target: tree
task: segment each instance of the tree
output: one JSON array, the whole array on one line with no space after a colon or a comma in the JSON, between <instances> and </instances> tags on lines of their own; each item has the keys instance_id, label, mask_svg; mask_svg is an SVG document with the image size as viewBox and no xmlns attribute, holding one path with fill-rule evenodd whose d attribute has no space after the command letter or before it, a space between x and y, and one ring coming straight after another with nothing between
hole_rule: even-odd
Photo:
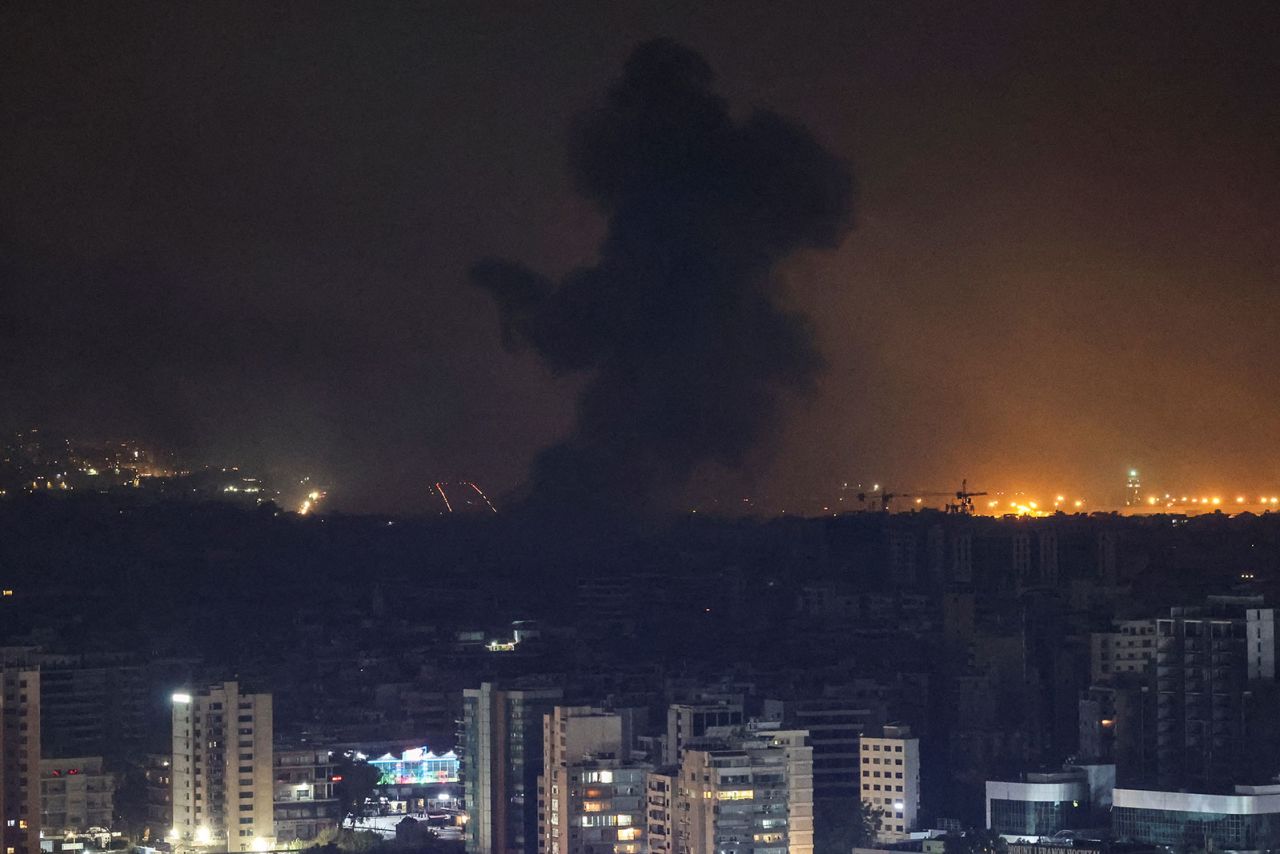
<instances>
[{"instance_id":1,"label":"tree","mask_svg":"<svg viewBox=\"0 0 1280 854\"><path fill-rule=\"evenodd\" d=\"M865 847L873 842L882 826L883 810L866 801L843 798L823 798L815 801L814 808L815 851L847 852L856 847Z\"/></svg>"},{"instance_id":2,"label":"tree","mask_svg":"<svg viewBox=\"0 0 1280 854\"><path fill-rule=\"evenodd\" d=\"M334 793L340 804L342 816L351 815L364 818L366 801L372 796L381 777L381 772L363 759L356 759L350 755L343 755L335 764L335 781Z\"/></svg>"}]
</instances>

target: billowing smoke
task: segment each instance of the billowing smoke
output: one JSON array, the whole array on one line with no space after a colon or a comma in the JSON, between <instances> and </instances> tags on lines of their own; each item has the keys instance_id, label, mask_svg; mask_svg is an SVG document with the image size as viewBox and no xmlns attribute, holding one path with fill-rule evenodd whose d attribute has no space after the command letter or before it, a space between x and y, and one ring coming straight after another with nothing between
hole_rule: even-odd
<instances>
[{"instance_id":1,"label":"billowing smoke","mask_svg":"<svg viewBox=\"0 0 1280 854\"><path fill-rule=\"evenodd\" d=\"M473 281L493 294L501 310L504 345L533 348L554 373L592 372L579 401L574 433L538 457L529 487L533 501L647 509L660 508L677 495L699 465L712 462L735 468L777 425L786 395L810 389L823 364L807 319L778 305L775 268L787 255L804 248L835 247L851 225L854 189L850 172L803 128L771 112L757 112L738 123L711 88L713 73L700 55L667 40L639 45L601 107L581 117L571 133L570 167L578 189L608 216L608 231L595 266L575 270L557 283L521 265L500 261L483 262L472 271Z\"/></svg>"}]
</instances>

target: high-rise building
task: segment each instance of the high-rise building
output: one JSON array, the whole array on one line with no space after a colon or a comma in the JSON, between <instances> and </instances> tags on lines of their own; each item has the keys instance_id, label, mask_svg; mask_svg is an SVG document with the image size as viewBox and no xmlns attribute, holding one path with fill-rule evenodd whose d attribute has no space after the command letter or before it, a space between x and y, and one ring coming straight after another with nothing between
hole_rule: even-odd
<instances>
[{"instance_id":1,"label":"high-rise building","mask_svg":"<svg viewBox=\"0 0 1280 854\"><path fill-rule=\"evenodd\" d=\"M5 854L40 854L41 803L39 782L40 764L40 673L38 667L19 664L0 665L0 788L2 796L4 822L0 827L0 838Z\"/></svg>"},{"instance_id":2,"label":"high-rise building","mask_svg":"<svg viewBox=\"0 0 1280 854\"><path fill-rule=\"evenodd\" d=\"M812 749L805 744L807 732L761 728L736 728L710 733L696 746L687 746L678 776L675 815L675 850L681 854L716 854L725 850L741 854L784 852L788 854L813 854L813 828ZM717 738L720 743L713 747L706 743Z\"/></svg>"},{"instance_id":3,"label":"high-rise building","mask_svg":"<svg viewBox=\"0 0 1280 854\"><path fill-rule=\"evenodd\" d=\"M904 839L911 831L916 830L920 803L920 754L919 739L912 737L909 727L892 725L883 727L883 735L878 737L864 736L860 742L861 776L861 799L883 812L880 837L888 841Z\"/></svg>"},{"instance_id":4,"label":"high-rise building","mask_svg":"<svg viewBox=\"0 0 1280 854\"><path fill-rule=\"evenodd\" d=\"M740 702L722 702L691 704L683 703L671 705L668 710L667 733L664 761L668 765L679 765L683 757L683 749L686 742L703 736L711 728L739 725L743 723L743 707Z\"/></svg>"},{"instance_id":5,"label":"high-rise building","mask_svg":"<svg viewBox=\"0 0 1280 854\"><path fill-rule=\"evenodd\" d=\"M274 847L274 799L272 698L270 694L243 694L237 682L229 681L197 691L181 691L173 694L172 842L181 849L206 849L212 851L264 851Z\"/></svg>"},{"instance_id":6,"label":"high-rise building","mask_svg":"<svg viewBox=\"0 0 1280 854\"><path fill-rule=\"evenodd\" d=\"M1092 684L1108 683L1118 673L1142 673L1154 665L1156 653L1156 627L1154 619L1116 621L1110 632L1095 632L1090 635L1091 675Z\"/></svg>"},{"instance_id":7,"label":"high-rise building","mask_svg":"<svg viewBox=\"0 0 1280 854\"><path fill-rule=\"evenodd\" d=\"M479 689L465 689L463 703L463 729L460 740L461 770L468 816L466 849L469 854L535 854L538 850L537 786L542 766L543 718L563 696L559 688L505 690L492 683L483 683Z\"/></svg>"},{"instance_id":8,"label":"high-rise building","mask_svg":"<svg viewBox=\"0 0 1280 854\"><path fill-rule=\"evenodd\" d=\"M1250 668L1249 629L1259 632L1264 621L1257 615L1251 623L1248 613L1259 615L1268 609L1249 608L1260 604L1260 597L1211 597L1205 606L1171 609L1169 618L1158 618L1156 637L1157 742L1156 769L1158 785L1164 790L1221 791L1238 782L1242 769L1248 766L1246 727Z\"/></svg>"},{"instance_id":9,"label":"high-rise building","mask_svg":"<svg viewBox=\"0 0 1280 854\"><path fill-rule=\"evenodd\" d=\"M1277 673L1277 639L1275 610L1270 608L1246 608L1246 636L1248 667L1248 680L1275 681Z\"/></svg>"},{"instance_id":10,"label":"high-rise building","mask_svg":"<svg viewBox=\"0 0 1280 854\"><path fill-rule=\"evenodd\" d=\"M674 819L678 786L679 768L665 767L650 772L646 777L645 832L645 851L649 854L672 854L675 850L675 830Z\"/></svg>"},{"instance_id":11,"label":"high-rise building","mask_svg":"<svg viewBox=\"0 0 1280 854\"><path fill-rule=\"evenodd\" d=\"M813 749L813 782L815 798L857 798L860 794L860 763L859 740L864 731L879 730L888 715L885 702L833 696L795 700L764 700L764 716L765 720L775 720L788 729L803 729L809 733L808 743Z\"/></svg>"},{"instance_id":12,"label":"high-rise building","mask_svg":"<svg viewBox=\"0 0 1280 854\"><path fill-rule=\"evenodd\" d=\"M171 833L174 824L172 806L172 757L170 753L145 755L141 763L145 793L144 821L141 830L141 841L150 842L161 840Z\"/></svg>"},{"instance_id":13,"label":"high-rise building","mask_svg":"<svg viewBox=\"0 0 1280 854\"><path fill-rule=\"evenodd\" d=\"M644 851L646 778L651 766L629 763L623 716L596 708L558 706L544 716L543 773L540 779L540 833L542 854L640 854Z\"/></svg>"},{"instance_id":14,"label":"high-rise building","mask_svg":"<svg viewBox=\"0 0 1280 854\"><path fill-rule=\"evenodd\" d=\"M1090 686L1079 703L1079 741L1076 757L1080 762L1111 763L1117 767L1117 783L1123 787L1136 787L1146 784L1153 785L1157 738L1155 680L1154 673L1118 673L1106 682Z\"/></svg>"},{"instance_id":15,"label":"high-rise building","mask_svg":"<svg viewBox=\"0 0 1280 854\"><path fill-rule=\"evenodd\" d=\"M40 669L41 750L45 757L102 756L109 765L114 760L129 759L144 751L168 751L168 706L155 701L173 685L189 682L195 662L189 659L158 659L139 664L120 654L104 652L71 655L46 652L38 647L10 648L5 655Z\"/></svg>"}]
</instances>

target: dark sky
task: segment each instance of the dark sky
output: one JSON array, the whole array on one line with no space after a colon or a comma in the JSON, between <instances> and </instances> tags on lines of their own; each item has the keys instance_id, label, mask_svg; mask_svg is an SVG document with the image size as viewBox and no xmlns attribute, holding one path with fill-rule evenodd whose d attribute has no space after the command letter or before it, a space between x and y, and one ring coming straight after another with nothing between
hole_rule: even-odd
<instances>
[{"instance_id":1,"label":"dark sky","mask_svg":"<svg viewBox=\"0 0 1280 854\"><path fill-rule=\"evenodd\" d=\"M318 474L348 508L422 508L429 482L467 477L500 494L522 481L536 452L569 431L579 379L551 376L534 356L503 351L493 301L467 282L468 267L487 256L511 257L552 276L593 261L606 224L593 204L575 195L564 152L572 118L598 102L637 42L666 35L703 54L735 112L764 107L795 119L852 166L860 189L857 226L836 251L793 256L783 269L788 305L811 316L829 367L743 478L745 485L785 494L867 476L917 488L952 488L962 476L981 486L1102 491L1132 465L1169 488L1280 489L1280 295L1280 6L1263 2L605 3L5 4L0 25L0 425L43 423L86 434L147 436L207 459L235 459Z\"/></svg>"}]
</instances>

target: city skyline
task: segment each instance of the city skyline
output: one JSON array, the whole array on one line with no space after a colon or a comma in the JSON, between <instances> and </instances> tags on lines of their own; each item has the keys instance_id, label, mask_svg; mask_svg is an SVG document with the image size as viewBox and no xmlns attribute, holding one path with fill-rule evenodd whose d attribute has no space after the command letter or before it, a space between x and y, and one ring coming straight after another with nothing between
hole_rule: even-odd
<instances>
[{"instance_id":1,"label":"city skyline","mask_svg":"<svg viewBox=\"0 0 1280 854\"><path fill-rule=\"evenodd\" d=\"M0 12L0 591L0 854L1216 854L1280 852L1280 368L1276 280L1280 259L1280 3L1008 0L416 2L14 2Z\"/></svg>"}]
</instances>

